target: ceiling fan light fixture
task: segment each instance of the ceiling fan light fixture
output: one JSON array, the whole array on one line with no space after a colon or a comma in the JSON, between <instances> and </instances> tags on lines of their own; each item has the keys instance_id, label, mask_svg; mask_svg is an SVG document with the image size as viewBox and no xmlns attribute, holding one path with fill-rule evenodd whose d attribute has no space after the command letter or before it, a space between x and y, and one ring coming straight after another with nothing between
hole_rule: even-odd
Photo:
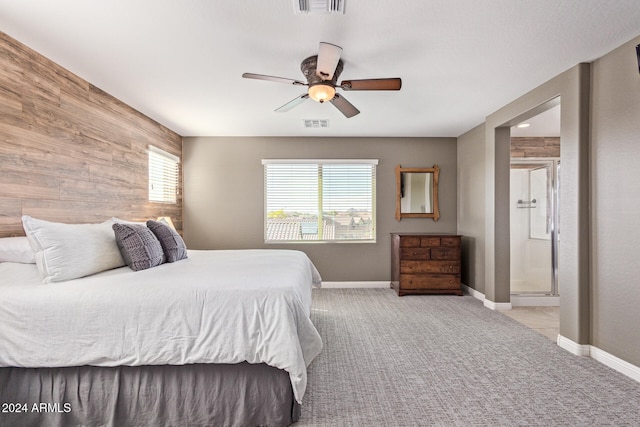
<instances>
[{"instance_id":1,"label":"ceiling fan light fixture","mask_svg":"<svg viewBox=\"0 0 640 427\"><path fill-rule=\"evenodd\" d=\"M318 102L322 103L330 100L334 98L336 92L335 88L331 85L323 83L319 83L310 86L308 90L308 94L310 98Z\"/></svg>"}]
</instances>

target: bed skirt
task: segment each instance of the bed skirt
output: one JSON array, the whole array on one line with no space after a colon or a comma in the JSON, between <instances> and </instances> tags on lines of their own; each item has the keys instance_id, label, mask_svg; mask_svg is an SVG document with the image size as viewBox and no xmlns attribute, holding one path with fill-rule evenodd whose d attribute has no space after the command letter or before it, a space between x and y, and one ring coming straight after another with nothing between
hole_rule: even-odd
<instances>
[{"instance_id":1,"label":"bed skirt","mask_svg":"<svg viewBox=\"0 0 640 427\"><path fill-rule=\"evenodd\" d=\"M181 366L95 367L89 366L61 368L0 368L0 425L21 426L212 426L287 426L299 419L301 408L294 398L289 376L285 371L262 364L241 363L232 365L216 364L198 364Z\"/></svg>"}]
</instances>

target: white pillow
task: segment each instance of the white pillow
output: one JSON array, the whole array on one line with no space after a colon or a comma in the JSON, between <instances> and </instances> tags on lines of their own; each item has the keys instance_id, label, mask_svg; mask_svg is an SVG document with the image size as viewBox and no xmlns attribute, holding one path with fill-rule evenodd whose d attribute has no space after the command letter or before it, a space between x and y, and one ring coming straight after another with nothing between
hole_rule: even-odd
<instances>
[{"instance_id":1,"label":"white pillow","mask_svg":"<svg viewBox=\"0 0 640 427\"><path fill-rule=\"evenodd\" d=\"M112 227L113 221L109 220L99 224L73 224L55 223L24 216L22 218L23 226L30 244L35 254L36 263L45 283L64 281L86 276L125 265L116 242Z\"/></svg>"},{"instance_id":2,"label":"white pillow","mask_svg":"<svg viewBox=\"0 0 640 427\"><path fill-rule=\"evenodd\" d=\"M14 237L0 238L0 262L11 262L29 264L35 264L35 260L34 253L27 238L23 236L21 237Z\"/></svg>"}]
</instances>

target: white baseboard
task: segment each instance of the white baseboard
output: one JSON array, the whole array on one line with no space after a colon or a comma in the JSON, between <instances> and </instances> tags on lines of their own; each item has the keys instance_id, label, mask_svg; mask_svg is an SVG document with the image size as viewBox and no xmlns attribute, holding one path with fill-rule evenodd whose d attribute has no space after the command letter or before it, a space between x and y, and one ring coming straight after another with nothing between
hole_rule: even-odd
<instances>
[{"instance_id":1,"label":"white baseboard","mask_svg":"<svg viewBox=\"0 0 640 427\"><path fill-rule=\"evenodd\" d=\"M497 303L486 299L484 294L466 285L462 284L462 288L464 293L466 293L483 302L484 306L492 310L508 310L512 309L512 303Z\"/></svg>"},{"instance_id":2,"label":"white baseboard","mask_svg":"<svg viewBox=\"0 0 640 427\"><path fill-rule=\"evenodd\" d=\"M590 352L590 356L594 359L619 372L633 379L638 382L640 382L640 367L636 366L598 348L591 345Z\"/></svg>"},{"instance_id":3,"label":"white baseboard","mask_svg":"<svg viewBox=\"0 0 640 427\"><path fill-rule=\"evenodd\" d=\"M511 303L513 307L520 306L560 306L560 296L547 296L541 295L537 296L521 295L511 295Z\"/></svg>"},{"instance_id":4,"label":"white baseboard","mask_svg":"<svg viewBox=\"0 0 640 427\"><path fill-rule=\"evenodd\" d=\"M509 303L498 303L485 299L483 305L484 303L484 306L492 310L510 310L512 309L512 305L509 301Z\"/></svg>"},{"instance_id":5,"label":"white baseboard","mask_svg":"<svg viewBox=\"0 0 640 427\"><path fill-rule=\"evenodd\" d=\"M485 301L485 295L482 293L464 284L461 285L461 286L464 293L468 294L481 301Z\"/></svg>"},{"instance_id":6,"label":"white baseboard","mask_svg":"<svg viewBox=\"0 0 640 427\"><path fill-rule=\"evenodd\" d=\"M590 357L603 364L640 383L640 367L625 361L597 347L590 345L584 345L578 344L567 338L560 335L558 335L557 343L562 348L577 356L585 356Z\"/></svg>"},{"instance_id":7,"label":"white baseboard","mask_svg":"<svg viewBox=\"0 0 640 427\"><path fill-rule=\"evenodd\" d=\"M559 306L560 302L560 297L554 296L528 296L512 295L510 299L510 303L496 303L486 300L484 294L466 285L462 284L462 288L464 292L483 302L486 307L495 310L499 310L510 309L517 306Z\"/></svg>"},{"instance_id":8,"label":"white baseboard","mask_svg":"<svg viewBox=\"0 0 640 427\"><path fill-rule=\"evenodd\" d=\"M390 281L354 281L332 282L324 282L323 280L321 287L324 288L390 288Z\"/></svg>"},{"instance_id":9,"label":"white baseboard","mask_svg":"<svg viewBox=\"0 0 640 427\"><path fill-rule=\"evenodd\" d=\"M590 356L590 345L579 344L561 335L558 335L557 340L557 345L571 353L577 356L586 356L586 357Z\"/></svg>"}]
</instances>

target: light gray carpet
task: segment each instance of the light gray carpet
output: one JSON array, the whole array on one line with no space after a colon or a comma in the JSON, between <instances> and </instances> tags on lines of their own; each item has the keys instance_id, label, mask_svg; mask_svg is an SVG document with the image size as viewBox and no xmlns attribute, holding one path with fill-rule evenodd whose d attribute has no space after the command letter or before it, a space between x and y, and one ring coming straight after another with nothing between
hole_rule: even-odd
<instances>
[{"instance_id":1,"label":"light gray carpet","mask_svg":"<svg viewBox=\"0 0 640 427\"><path fill-rule=\"evenodd\" d=\"M640 384L589 358L574 356L543 336L500 313L484 308L481 302L470 296L398 296L390 289L315 289L313 296L312 319L324 341L323 351L309 366L309 382L302 409L302 417L296 426L634 426L640 426Z\"/></svg>"}]
</instances>

